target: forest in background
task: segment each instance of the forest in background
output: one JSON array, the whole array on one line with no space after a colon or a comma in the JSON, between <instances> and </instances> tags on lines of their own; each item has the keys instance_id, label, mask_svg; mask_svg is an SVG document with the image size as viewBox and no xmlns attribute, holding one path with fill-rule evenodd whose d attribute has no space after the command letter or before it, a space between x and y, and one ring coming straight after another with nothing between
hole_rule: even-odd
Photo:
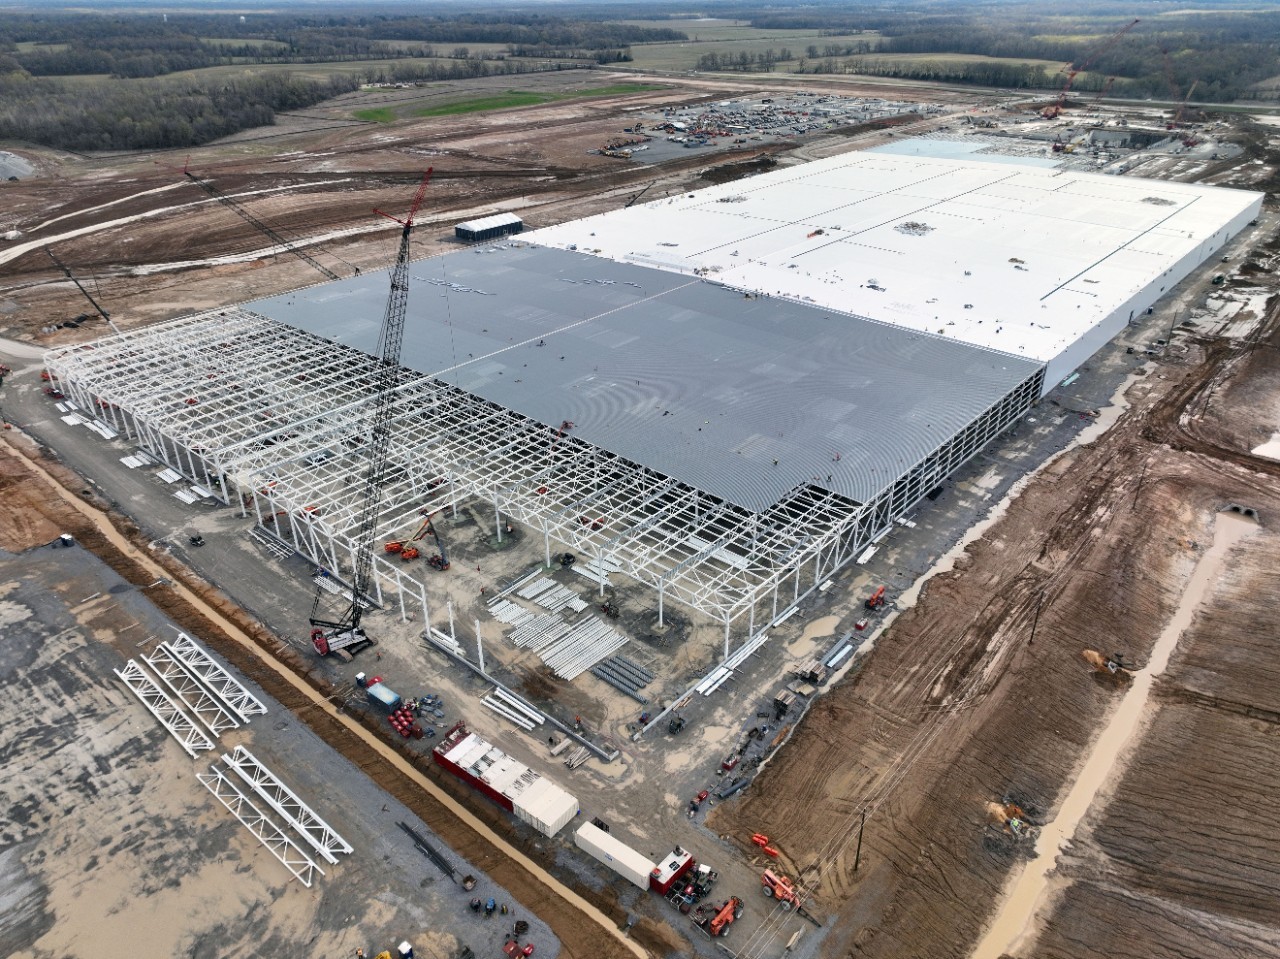
<instances>
[{"instance_id":1,"label":"forest in background","mask_svg":"<svg viewBox=\"0 0 1280 959\"><path fill-rule=\"evenodd\" d=\"M551 16L545 6L457 3L422 17L403 4L353 10L337 3L279 8L268 13L16 11L0 13L0 137L83 151L188 147L274 120L278 111L305 108L366 83L428 81L626 63L646 48L664 50L675 70L866 75L1050 92L1062 85L1066 64L1088 67L1073 84L1083 94L1109 87L1110 96L1178 100L1194 86L1195 101L1222 103L1274 98L1280 75L1280 9L1253 0L1131 3L1085 0L1066 11L1044 3L955 0L840 0L825 4L715 0L696 9L677 3L561 4ZM720 42L699 16L732 21L736 35L761 43ZM335 70L328 80L314 76L326 64L365 64L368 68ZM1107 39L1136 17L1139 25L1110 46ZM304 78L286 72L292 64L313 64ZM236 69L234 82L210 67ZM785 43L804 31L803 47Z\"/></svg>"}]
</instances>

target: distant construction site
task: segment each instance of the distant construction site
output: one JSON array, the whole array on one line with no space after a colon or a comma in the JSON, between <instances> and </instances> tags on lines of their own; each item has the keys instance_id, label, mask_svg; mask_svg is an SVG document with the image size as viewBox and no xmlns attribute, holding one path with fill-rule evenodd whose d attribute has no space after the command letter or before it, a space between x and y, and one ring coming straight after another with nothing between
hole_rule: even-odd
<instances>
[{"instance_id":1,"label":"distant construction site","mask_svg":"<svg viewBox=\"0 0 1280 959\"><path fill-rule=\"evenodd\" d=\"M1108 892L1097 871L1140 868L1124 841L1086 830L1108 815L1075 780L1113 706L1161 703L1152 729L1236 680L1179 677L1228 667L1200 644L1228 598L1265 594L1279 414L1246 431L1241 418L1273 401L1277 242L1266 192L1277 160L1269 140L1229 119L1189 119L1185 101L1162 108L990 94L696 78L602 104L585 117L552 102L523 112L398 127L390 147L364 129L307 129L319 106L277 145L289 172L269 173L233 138L173 167L120 158L82 210L36 219L54 189L32 178L0 257L16 279L1 288L6 420L17 427L2 475L71 490L14 500L0 561L17 584L40 562L74 564L77 587L47 609L23 586L23 663L93 632L94 600L127 583L136 635L110 627L101 700L79 722L126 709L173 775L197 759L181 800L241 823L243 835L218 827L216 853L255 873L255 897L286 881L389 905L333 907L356 918L316 933L323 949L350 952L375 933L410 955L711 956L984 955L1068 941L1059 917ZM1186 894L1198 907L1265 924L1252 884L1237 905ZM11 929L65 955L43 904ZM266 712L305 731L305 768L291 767L287 733L249 720ZM293 900L260 941L286 942L315 907ZM1016 885L1053 864L1072 879L1063 899ZM1208 920L1173 937L1190 950L1223 941ZM1135 803L1123 758L1097 776ZM57 885L32 863L5 868L0 876ZM919 870L927 857L950 878L934 898ZM248 930L224 954L254 955ZM397 865L379 878L371 848Z\"/></svg>"}]
</instances>

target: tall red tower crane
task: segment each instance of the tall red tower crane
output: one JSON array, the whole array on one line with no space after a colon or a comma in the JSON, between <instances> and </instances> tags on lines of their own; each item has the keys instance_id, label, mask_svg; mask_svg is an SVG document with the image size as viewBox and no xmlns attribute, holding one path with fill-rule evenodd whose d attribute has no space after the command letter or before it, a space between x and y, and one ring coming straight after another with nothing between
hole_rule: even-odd
<instances>
[{"instance_id":1,"label":"tall red tower crane","mask_svg":"<svg viewBox=\"0 0 1280 959\"><path fill-rule=\"evenodd\" d=\"M400 358L408 304L410 239L416 215L423 201L433 169L428 169L424 175L405 219L377 211L402 226L397 260L391 274L389 295L379 337L373 375L370 439L366 446L368 461L364 474L358 515L360 519L355 535L356 555L351 579L350 604L342 615L334 619L322 618L319 608L322 592L318 588L310 618L312 642L319 654L324 655L339 649L363 648L371 643L361 627L363 597L369 595L373 574L374 538L387 471L393 404L401 373Z\"/></svg>"},{"instance_id":2,"label":"tall red tower crane","mask_svg":"<svg viewBox=\"0 0 1280 959\"><path fill-rule=\"evenodd\" d=\"M1141 21L1136 18L1112 35L1091 53L1085 61L1078 67L1068 68L1066 80L1055 102L1042 111L1041 116L1046 119L1054 119L1060 115L1065 104L1066 99L1074 83L1076 77L1107 52Z\"/></svg>"}]
</instances>

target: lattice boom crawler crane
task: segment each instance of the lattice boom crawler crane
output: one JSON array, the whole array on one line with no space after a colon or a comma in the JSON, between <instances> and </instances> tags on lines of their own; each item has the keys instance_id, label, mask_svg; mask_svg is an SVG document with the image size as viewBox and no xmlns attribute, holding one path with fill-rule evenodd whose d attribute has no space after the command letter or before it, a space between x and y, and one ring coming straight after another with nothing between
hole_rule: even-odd
<instances>
[{"instance_id":1,"label":"lattice boom crawler crane","mask_svg":"<svg viewBox=\"0 0 1280 959\"><path fill-rule=\"evenodd\" d=\"M408 303L410 238L416 214L423 200L433 170L428 169L423 177L406 218L401 219L376 211L400 224L402 229L397 259L391 274L390 291L380 333L373 377L370 441L367 446L369 459L365 472L359 512L360 521L356 534L356 556L351 580L350 603L344 614L335 619L322 618L319 608L323 592L317 589L310 620L312 644L321 656L340 650L353 653L373 644L360 625L364 606L363 597L368 596L373 574L373 548L389 453L393 401L400 381L400 358Z\"/></svg>"}]
</instances>

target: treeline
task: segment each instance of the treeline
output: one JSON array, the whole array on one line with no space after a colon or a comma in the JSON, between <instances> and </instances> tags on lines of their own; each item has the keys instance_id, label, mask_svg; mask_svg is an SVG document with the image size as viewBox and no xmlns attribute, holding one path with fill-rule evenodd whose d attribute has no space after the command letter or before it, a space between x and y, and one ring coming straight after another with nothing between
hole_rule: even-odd
<instances>
[{"instance_id":1,"label":"treeline","mask_svg":"<svg viewBox=\"0 0 1280 959\"><path fill-rule=\"evenodd\" d=\"M126 82L85 85L50 79L33 79L15 71L5 72L4 58L0 56L0 139L16 139L75 151L104 151L192 147L252 127L273 124L276 112L304 108L359 87L359 78L343 76L318 81L277 74L208 84L172 80L143 83Z\"/></svg>"},{"instance_id":2,"label":"treeline","mask_svg":"<svg viewBox=\"0 0 1280 959\"><path fill-rule=\"evenodd\" d=\"M1013 89L1042 89L1050 85L1049 72L1040 66L992 61L961 62L957 61L910 61L864 60L856 58L849 60L830 59L806 62L797 72L820 74L844 73L928 81L967 84Z\"/></svg>"},{"instance_id":3,"label":"treeline","mask_svg":"<svg viewBox=\"0 0 1280 959\"><path fill-rule=\"evenodd\" d=\"M811 29L833 37L873 31L879 36L848 45L839 54L822 45L823 63L806 63L806 72L849 72L851 63L836 58L866 54L939 55L939 62L919 65L906 61L860 63L864 72L897 77L1025 88L1029 84L1051 90L1065 82L1065 72L1048 67L1042 84L1036 78L1036 68L945 63L944 54L976 55L1017 60L1046 60L1089 70L1077 78L1073 87L1083 93L1096 92L1114 76L1110 95L1178 100L1195 84L1194 100L1224 102L1256 96L1251 87L1280 74L1280 10L1266 0L1240 0L1229 5L1157 11L1111 0L1077 0L1069 9L1030 2L903 0L855 0L819 5L783 2L727 4L715 14L744 20L761 29ZM1136 16L1143 21L1108 49L1107 40Z\"/></svg>"},{"instance_id":4,"label":"treeline","mask_svg":"<svg viewBox=\"0 0 1280 959\"><path fill-rule=\"evenodd\" d=\"M171 14L164 21L148 15L0 14L0 52L10 54L27 72L37 76L104 74L117 77L154 77L173 72L237 63L302 63L423 57L422 49L406 49L402 43L504 43L511 49L561 49L601 63L627 60L631 43L683 40L686 34L674 29L516 14L496 16L477 14L449 17L316 17L248 14L243 18Z\"/></svg>"},{"instance_id":5,"label":"treeline","mask_svg":"<svg viewBox=\"0 0 1280 959\"><path fill-rule=\"evenodd\" d=\"M791 61L796 59L789 49L783 48L777 51L770 49L755 54L745 51L734 53L709 53L702 56L697 60L697 70L709 72L772 72L777 63Z\"/></svg>"}]
</instances>

